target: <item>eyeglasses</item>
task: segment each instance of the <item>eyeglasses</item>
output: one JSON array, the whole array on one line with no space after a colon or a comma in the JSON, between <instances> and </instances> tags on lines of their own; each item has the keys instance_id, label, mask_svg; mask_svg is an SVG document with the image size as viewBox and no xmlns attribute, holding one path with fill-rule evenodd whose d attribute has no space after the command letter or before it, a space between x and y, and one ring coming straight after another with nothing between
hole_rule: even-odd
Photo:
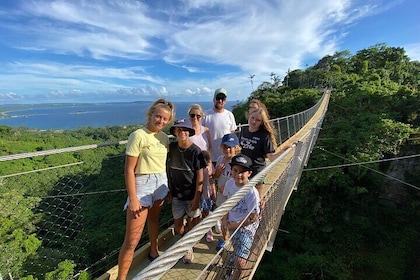
<instances>
[{"instance_id":1,"label":"eyeglasses","mask_svg":"<svg viewBox=\"0 0 420 280\"><path fill-rule=\"evenodd\" d=\"M198 114L189 114L190 118L193 118L197 117L197 119L200 119L202 116Z\"/></svg>"},{"instance_id":2,"label":"eyeglasses","mask_svg":"<svg viewBox=\"0 0 420 280\"><path fill-rule=\"evenodd\" d=\"M219 101L220 100L224 101L226 98L224 95L219 95L214 98Z\"/></svg>"}]
</instances>

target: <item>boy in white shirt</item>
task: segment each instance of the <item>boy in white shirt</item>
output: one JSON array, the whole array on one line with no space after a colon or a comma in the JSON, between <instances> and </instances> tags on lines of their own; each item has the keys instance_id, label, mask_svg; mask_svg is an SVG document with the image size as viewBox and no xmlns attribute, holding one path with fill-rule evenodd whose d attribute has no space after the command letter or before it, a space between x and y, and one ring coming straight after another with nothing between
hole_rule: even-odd
<instances>
[{"instance_id":1,"label":"boy in white shirt","mask_svg":"<svg viewBox=\"0 0 420 280\"><path fill-rule=\"evenodd\" d=\"M260 201L258 190L256 188L252 188L222 219L222 232L226 238L228 229L231 233L235 232L231 239L234 249L234 254L230 261L234 266L234 271L228 275L232 279L239 279L241 272L245 267L247 259L250 253L250 249L252 245L255 233L259 225ZM227 181L224 188L223 195L229 198L235 194L239 189L248 183L252 172L251 170L252 160L248 157L242 154L240 154L233 157L230 163L232 178Z\"/></svg>"}]
</instances>

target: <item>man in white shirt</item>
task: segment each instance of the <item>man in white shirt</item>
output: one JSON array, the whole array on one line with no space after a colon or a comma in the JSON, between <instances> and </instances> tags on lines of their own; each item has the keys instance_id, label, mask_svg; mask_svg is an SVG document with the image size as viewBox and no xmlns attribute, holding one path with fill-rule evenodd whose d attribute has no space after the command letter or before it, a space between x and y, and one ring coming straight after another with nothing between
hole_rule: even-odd
<instances>
[{"instance_id":1,"label":"man in white shirt","mask_svg":"<svg viewBox=\"0 0 420 280\"><path fill-rule=\"evenodd\" d=\"M212 144L212 161L214 165L217 159L222 153L220 147L222 138L225 134L234 133L237 128L235 118L232 112L224 108L226 104L227 92L224 88L220 88L215 90L213 101L214 103L214 107L205 111L205 115L203 121L203 125L209 128Z\"/></svg>"}]
</instances>

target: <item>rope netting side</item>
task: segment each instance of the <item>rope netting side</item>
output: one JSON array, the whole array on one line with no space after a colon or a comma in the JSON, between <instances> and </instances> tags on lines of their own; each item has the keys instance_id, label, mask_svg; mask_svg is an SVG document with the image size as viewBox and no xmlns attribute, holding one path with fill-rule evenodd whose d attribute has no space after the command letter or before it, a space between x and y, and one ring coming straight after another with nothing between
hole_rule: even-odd
<instances>
[{"instance_id":1,"label":"rope netting side","mask_svg":"<svg viewBox=\"0 0 420 280\"><path fill-rule=\"evenodd\" d=\"M89 268L93 271L103 269L108 263L108 258L123 239L123 231L117 236L110 236L110 232L117 232L114 220L120 220L122 228L124 224L124 216L115 218L116 214L108 213L107 208L115 209L117 203L121 209L126 196L125 192L123 172L125 147L113 144L97 145L60 149L60 153L54 150L24 154L15 157L7 156L0 162L1 171L0 182L0 217L2 242L0 244L1 275L10 275L16 279L31 275L43 280L46 273L56 269L58 264L66 260L75 264L78 271ZM64 158L75 162L67 164L56 164L62 162ZM116 256L109 263L109 267L113 266ZM110 238L118 239L118 244L110 240Z\"/></svg>"}]
</instances>

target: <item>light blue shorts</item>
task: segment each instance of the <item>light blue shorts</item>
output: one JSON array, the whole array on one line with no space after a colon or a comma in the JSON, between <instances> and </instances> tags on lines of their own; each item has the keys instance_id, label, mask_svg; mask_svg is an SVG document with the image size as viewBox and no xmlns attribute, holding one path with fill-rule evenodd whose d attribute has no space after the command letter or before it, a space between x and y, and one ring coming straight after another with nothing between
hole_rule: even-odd
<instances>
[{"instance_id":1,"label":"light blue shorts","mask_svg":"<svg viewBox=\"0 0 420 280\"><path fill-rule=\"evenodd\" d=\"M201 212L199 208L195 211L191 211L190 204L191 204L191 200L184 201L179 199L173 196L172 201L172 210L173 218L175 219L179 219L183 217L186 213L190 218L196 218L200 216Z\"/></svg>"},{"instance_id":2,"label":"light blue shorts","mask_svg":"<svg viewBox=\"0 0 420 280\"><path fill-rule=\"evenodd\" d=\"M168 186L168 182L166 173L158 173L154 174L150 174L136 175L136 189L137 197L143 207L151 207L156 200L163 200L167 195L169 190ZM124 210L126 210L129 204L129 197L124 206Z\"/></svg>"}]
</instances>

